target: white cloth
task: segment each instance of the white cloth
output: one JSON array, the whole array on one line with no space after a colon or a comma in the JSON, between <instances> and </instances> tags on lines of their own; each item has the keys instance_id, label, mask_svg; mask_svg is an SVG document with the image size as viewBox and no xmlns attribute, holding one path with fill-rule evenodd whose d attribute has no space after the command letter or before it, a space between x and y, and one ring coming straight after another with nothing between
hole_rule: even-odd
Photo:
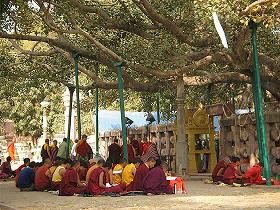
<instances>
[{"instance_id":1,"label":"white cloth","mask_svg":"<svg viewBox=\"0 0 280 210\"><path fill-rule=\"evenodd\" d=\"M76 149L77 143L74 143L72 147L71 154L72 156L76 156Z\"/></svg>"}]
</instances>

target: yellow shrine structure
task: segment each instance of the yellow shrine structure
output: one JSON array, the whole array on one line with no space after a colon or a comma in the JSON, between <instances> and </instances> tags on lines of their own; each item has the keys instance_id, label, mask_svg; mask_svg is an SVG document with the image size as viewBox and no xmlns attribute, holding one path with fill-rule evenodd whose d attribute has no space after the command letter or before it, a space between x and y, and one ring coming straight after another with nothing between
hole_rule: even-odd
<instances>
[{"instance_id":1,"label":"yellow shrine structure","mask_svg":"<svg viewBox=\"0 0 280 210\"><path fill-rule=\"evenodd\" d=\"M207 158L208 165L206 173L210 173L214 168L216 164L216 158L214 138L214 129L213 120L201 105L197 110L187 109L185 111L185 123L186 135L188 143L188 174L195 174L203 168L203 158Z\"/></svg>"}]
</instances>

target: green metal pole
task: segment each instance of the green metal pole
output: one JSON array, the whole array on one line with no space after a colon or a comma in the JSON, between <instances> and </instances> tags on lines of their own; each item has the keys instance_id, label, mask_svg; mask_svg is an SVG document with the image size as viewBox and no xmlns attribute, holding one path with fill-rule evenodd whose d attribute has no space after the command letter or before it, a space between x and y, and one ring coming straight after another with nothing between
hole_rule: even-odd
<instances>
[{"instance_id":1,"label":"green metal pole","mask_svg":"<svg viewBox=\"0 0 280 210\"><path fill-rule=\"evenodd\" d=\"M65 158L69 158L69 154L70 142L70 137L71 127L72 111L73 98L73 94L75 90L75 87L73 86L68 86L70 98L69 112L68 121L67 139L67 143L66 154L67 157Z\"/></svg>"},{"instance_id":2,"label":"green metal pole","mask_svg":"<svg viewBox=\"0 0 280 210\"><path fill-rule=\"evenodd\" d=\"M252 74L252 82L253 96L255 113L256 115L256 104L258 104L258 100L255 86L256 79L255 78L255 72L253 69ZM263 151L262 147L261 140L260 132L257 132L258 145L259 151L259 158L262 163L264 163L262 151ZM256 118L256 124L257 130L260 130L259 116L258 118L255 114ZM265 171L263 171L263 174L265 178Z\"/></svg>"},{"instance_id":3,"label":"green metal pole","mask_svg":"<svg viewBox=\"0 0 280 210\"><path fill-rule=\"evenodd\" d=\"M126 124L125 118L124 101L123 91L124 87L122 75L122 62L119 62L115 63L115 65L117 67L118 73L118 88L120 100L120 106L121 116L122 132L123 150L124 154L124 158L127 160L128 160L128 156L127 141Z\"/></svg>"},{"instance_id":4,"label":"green metal pole","mask_svg":"<svg viewBox=\"0 0 280 210\"><path fill-rule=\"evenodd\" d=\"M78 70L78 57L79 57L77 53L74 53L73 55L75 71L76 90L76 95L77 111L77 118L78 134L78 138L80 141L81 137L81 124L80 107L79 91L79 87Z\"/></svg>"},{"instance_id":5,"label":"green metal pole","mask_svg":"<svg viewBox=\"0 0 280 210\"><path fill-rule=\"evenodd\" d=\"M263 105L263 100L261 84L260 67L257 45L257 25L252 20L250 25L252 30L252 35L251 39L252 43L252 49L254 64L254 82L253 80L254 86L253 85L254 90L253 91L256 97L255 98L254 102L256 102L255 107L255 111L256 119L258 118L258 120L256 120L257 125L257 132L259 133L258 137L260 137L260 143L259 147L260 149L261 147L263 159L262 157L264 168L264 174L266 179L266 183L269 187L271 185L271 181L270 166L269 162L267 146L266 137L266 131L264 118Z\"/></svg>"},{"instance_id":6,"label":"green metal pole","mask_svg":"<svg viewBox=\"0 0 280 210\"><path fill-rule=\"evenodd\" d=\"M160 124L160 93L157 93L157 98L156 102L157 106L157 124Z\"/></svg>"},{"instance_id":7,"label":"green metal pole","mask_svg":"<svg viewBox=\"0 0 280 210\"><path fill-rule=\"evenodd\" d=\"M96 156L99 156L99 120L98 122L99 116L98 117L99 113L99 90L97 86L95 90L96 94L96 109L95 113L96 113L95 123L95 127L96 141ZM99 67L100 66L96 65L96 76L98 76L98 73Z\"/></svg>"}]
</instances>

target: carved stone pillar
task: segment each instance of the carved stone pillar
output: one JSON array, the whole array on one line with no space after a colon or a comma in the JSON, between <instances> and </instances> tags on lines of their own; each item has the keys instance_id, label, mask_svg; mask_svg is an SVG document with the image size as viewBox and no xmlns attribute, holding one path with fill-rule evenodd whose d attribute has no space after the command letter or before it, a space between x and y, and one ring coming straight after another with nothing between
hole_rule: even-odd
<instances>
[{"instance_id":1,"label":"carved stone pillar","mask_svg":"<svg viewBox=\"0 0 280 210\"><path fill-rule=\"evenodd\" d=\"M187 170L187 144L186 140L185 123L185 114L184 103L185 99L184 84L183 77L178 77L177 80L177 100L176 98L177 104L177 128L176 149L176 172L181 175L185 175L185 174Z\"/></svg>"}]
</instances>

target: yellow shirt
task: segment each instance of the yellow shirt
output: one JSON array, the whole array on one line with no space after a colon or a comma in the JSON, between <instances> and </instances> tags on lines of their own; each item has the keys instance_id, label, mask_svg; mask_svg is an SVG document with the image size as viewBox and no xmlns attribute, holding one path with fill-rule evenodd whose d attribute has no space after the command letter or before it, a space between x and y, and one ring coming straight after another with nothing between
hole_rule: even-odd
<instances>
[{"instance_id":1,"label":"yellow shirt","mask_svg":"<svg viewBox=\"0 0 280 210\"><path fill-rule=\"evenodd\" d=\"M55 171L57 167L58 166L52 166L48 169L50 173L52 176Z\"/></svg>"},{"instance_id":2,"label":"yellow shirt","mask_svg":"<svg viewBox=\"0 0 280 210\"><path fill-rule=\"evenodd\" d=\"M113 172L113 183L116 184L121 184L122 180L122 174L123 166L119 164L118 164L114 167ZM116 171L121 171L121 173L114 174L114 172L118 172Z\"/></svg>"},{"instance_id":3,"label":"yellow shirt","mask_svg":"<svg viewBox=\"0 0 280 210\"><path fill-rule=\"evenodd\" d=\"M58 166L54 172L52 178L52 182L60 182L62 179L62 177L59 172L61 168L62 169L66 169L62 166Z\"/></svg>"},{"instance_id":4,"label":"yellow shirt","mask_svg":"<svg viewBox=\"0 0 280 210\"><path fill-rule=\"evenodd\" d=\"M134 164L132 163L128 165L123 169L122 178L122 183L128 185L133 181L134 177L134 173L136 170L136 168Z\"/></svg>"}]
</instances>

